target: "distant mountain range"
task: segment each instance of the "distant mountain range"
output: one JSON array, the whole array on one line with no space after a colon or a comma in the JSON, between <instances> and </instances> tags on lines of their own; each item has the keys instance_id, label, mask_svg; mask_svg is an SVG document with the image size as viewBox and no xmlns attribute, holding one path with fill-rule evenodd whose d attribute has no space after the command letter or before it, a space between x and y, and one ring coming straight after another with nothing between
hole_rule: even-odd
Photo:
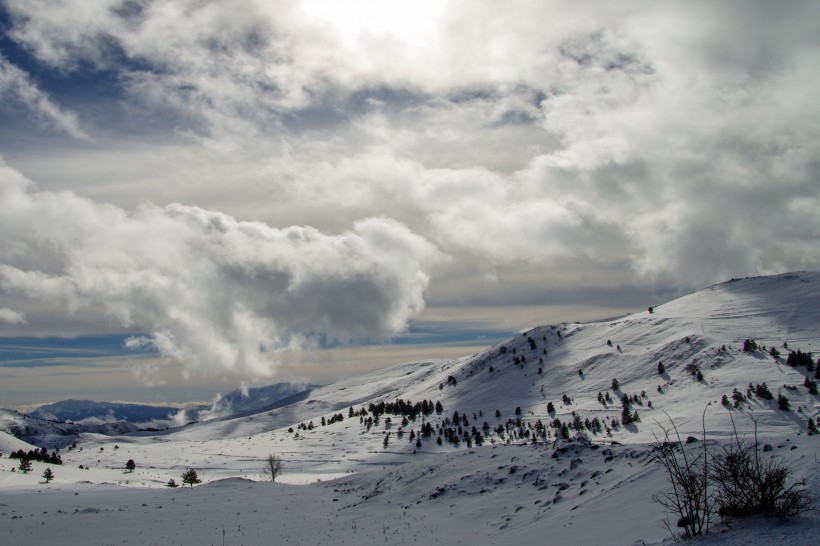
<instances>
[{"instance_id":1,"label":"distant mountain range","mask_svg":"<svg viewBox=\"0 0 820 546\"><path fill-rule=\"evenodd\" d=\"M29 421L24 425L18 422L17 431L30 430L33 435L44 432L60 434L55 427L69 434L75 434L81 431L108 434L117 434L148 429L166 429L181 426L191 422L217 419L260 411L280 401L317 387L309 384L279 383L266 386L234 390L222 395L218 395L213 403L183 406L151 405L132 403L104 402L88 400L65 400L40 406L27 414ZM37 426L36 421L49 421L51 426Z\"/></svg>"}]
</instances>

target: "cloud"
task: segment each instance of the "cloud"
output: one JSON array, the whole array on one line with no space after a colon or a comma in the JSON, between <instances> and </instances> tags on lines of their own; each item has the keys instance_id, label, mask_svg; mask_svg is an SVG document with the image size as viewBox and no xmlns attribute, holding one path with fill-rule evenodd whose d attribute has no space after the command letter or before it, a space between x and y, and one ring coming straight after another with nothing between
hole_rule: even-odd
<instances>
[{"instance_id":1,"label":"cloud","mask_svg":"<svg viewBox=\"0 0 820 546\"><path fill-rule=\"evenodd\" d=\"M148 286L182 301L172 321L194 330L198 315L221 305L219 293L200 306L180 282L283 292L293 297L258 301L242 296L230 305L248 308L236 316L288 316L290 320L239 326L213 317L214 330L271 333L282 343L301 343L300 336L354 338L394 330L420 301L410 295L397 304L393 293L417 294L429 280L429 260L419 258L403 277L402 256L430 255L420 240L429 241L450 258L429 286L435 302L474 302L486 297L489 285L522 301L542 299L562 289L579 292L591 286L693 288L730 277L820 267L817 180L820 42L816 32L817 2L794 2L774 9L769 3L519 2L499 9L497 2L443 2L402 19L362 1L342 14L323 2L187 2L135 4L115 1L75 4L30 0L8 3L13 25L7 35L39 62L61 73L114 72L125 116L100 117L112 141L90 153L44 151L30 158L26 172L44 172L38 183L70 187L95 201L71 200L110 229L76 229L64 218L65 233L22 238L38 260L28 264L20 251L2 274L20 290L48 294L69 309L87 309L88 286L104 285L110 259L137 271L122 285ZM100 248L134 246L134 255L113 258L102 252L89 273L78 264L65 276L74 248L62 238ZM171 306L144 303L139 316L116 298L99 298L93 302L125 323L136 323ZM150 340L169 354L191 344L176 330L158 329ZM361 270L369 260L395 273L372 290L373 275ZM340 262L345 244L368 258L361 265L325 267ZM247 258L250 241L290 258ZM302 238L309 241L312 269L292 250ZM353 305L363 292L370 295L380 314ZM327 304L320 310L304 303L308 291ZM310 225L316 228L262 228L250 218L271 225ZM211 264L196 271L175 271L188 263ZM236 352L221 343L202 352ZM31 233L52 229L30 222ZM146 198L163 206L136 206Z\"/></svg>"},{"instance_id":2,"label":"cloud","mask_svg":"<svg viewBox=\"0 0 820 546\"><path fill-rule=\"evenodd\" d=\"M75 113L65 110L53 102L48 96L33 83L26 73L11 63L0 54L0 96L9 104L19 104L46 123L80 140L88 140L88 136L82 129Z\"/></svg>"},{"instance_id":3,"label":"cloud","mask_svg":"<svg viewBox=\"0 0 820 546\"><path fill-rule=\"evenodd\" d=\"M0 308L0 322L5 322L5 323L14 325L17 324L26 324L27 322L25 315L21 313L8 308Z\"/></svg>"},{"instance_id":4,"label":"cloud","mask_svg":"<svg viewBox=\"0 0 820 546\"><path fill-rule=\"evenodd\" d=\"M177 204L160 207L146 203L133 212L83 199L69 192L38 192L15 171L5 166L0 169L0 224L5 235L0 245L0 289L8 295L48 301L68 312L93 307L128 329L150 332L148 338L131 344L148 343L166 357L183 362L189 371L232 372L265 375L274 370L276 350L386 338L405 327L408 318L422 309L431 269L439 256L438 249L405 226L388 218L370 218L356 222L350 230L330 235L304 225L278 229L259 222L241 222L226 214Z\"/></svg>"}]
</instances>

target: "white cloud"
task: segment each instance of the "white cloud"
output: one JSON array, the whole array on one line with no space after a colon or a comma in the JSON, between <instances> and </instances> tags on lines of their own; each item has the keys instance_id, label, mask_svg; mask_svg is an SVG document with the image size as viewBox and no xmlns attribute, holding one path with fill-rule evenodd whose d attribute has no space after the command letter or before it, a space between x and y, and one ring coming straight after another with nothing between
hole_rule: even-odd
<instances>
[{"instance_id":1,"label":"white cloud","mask_svg":"<svg viewBox=\"0 0 820 546\"><path fill-rule=\"evenodd\" d=\"M816 156L820 153L817 2L797 2L775 9L767 3L545 2L442 2L401 19L364 1L340 14L321 2L190 2L127 4L118 1L62 4L31 0L10 3L14 24L8 35L42 62L68 74L87 65L117 73L128 122L104 117L119 138L91 153L37 153L25 172L44 172L42 184L71 187L79 194L117 203L113 208L74 199L72 203L116 229L75 229L65 213L63 233L26 242L41 262L23 268L23 255L7 240L17 267L3 272L21 291L32 285L70 307L85 304L89 287L105 284L110 259L137 272L115 283L165 290L183 302L172 320L192 331L212 303L199 305L181 281L287 287L292 297L262 303L239 298L237 316L291 316L292 333L280 322L260 327L294 343L318 323L330 335L342 338L394 330L420 301L385 296L381 314L341 314L339 297L329 297L331 314L291 309L309 290L319 294L347 282L351 295L361 288L353 279L373 279L355 265L338 266L346 244L395 274L379 290L417 294L426 281L395 266L403 255L427 254L415 237L432 241L453 260L433 283L458 287L462 302L484 295L487 277L537 295L547 286L577 289L584 279L617 276L610 286L655 282L691 288L730 277L820 266ZM89 248L134 247L133 255L92 257L86 266L74 265L70 282L61 274L70 263L65 240L84 240ZM289 265L280 276L267 274L271 262L244 248L258 240ZM137 321L132 308L112 298L96 301L124 322ZM169 353L189 342L162 330L151 340ZM262 338L259 322L241 326L235 321L219 327ZM310 274L293 240L310 240ZM58 216L54 193L31 199ZM233 219L263 219L268 225L312 225L318 228L271 228ZM188 263L210 264L190 273L176 270ZM145 199L164 205L129 212ZM430 272L422 259L407 271ZM220 342L209 353L236 352ZM128 132L141 121L148 136ZM30 222L31 233L50 229ZM389 244L378 240L382 232L391 234ZM170 204L197 203L202 209Z\"/></svg>"},{"instance_id":2,"label":"white cloud","mask_svg":"<svg viewBox=\"0 0 820 546\"><path fill-rule=\"evenodd\" d=\"M18 312L8 308L0 308L0 322L5 322L5 323L14 325L19 324L26 324L27 321L23 313Z\"/></svg>"},{"instance_id":3,"label":"white cloud","mask_svg":"<svg viewBox=\"0 0 820 546\"><path fill-rule=\"evenodd\" d=\"M88 136L82 129L75 113L65 110L56 104L41 90L31 81L27 74L0 55L0 96L9 104L20 104L44 122L61 130L75 138L87 141Z\"/></svg>"},{"instance_id":4,"label":"white cloud","mask_svg":"<svg viewBox=\"0 0 820 546\"><path fill-rule=\"evenodd\" d=\"M322 342L350 342L386 337L404 328L409 317L422 309L431 267L438 258L438 249L400 223L384 218L370 218L356 223L351 230L333 236L309 227L273 228L260 222L240 222L225 214L184 205L157 206L145 203L132 213L110 205L99 204L67 192L37 192L9 167L0 168L0 224L5 235L1 243L0 290L12 296L47 300L69 311L93 306L132 330L150 332L149 342L167 357L183 362L188 370L225 371L263 375L271 373L276 361L268 351L308 346Z\"/></svg>"}]
</instances>

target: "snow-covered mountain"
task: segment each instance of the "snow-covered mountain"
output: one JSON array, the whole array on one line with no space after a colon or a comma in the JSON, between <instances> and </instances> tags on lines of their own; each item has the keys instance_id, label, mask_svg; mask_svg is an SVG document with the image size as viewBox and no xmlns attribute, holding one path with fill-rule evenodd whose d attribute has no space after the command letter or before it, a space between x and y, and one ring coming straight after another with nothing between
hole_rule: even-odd
<instances>
[{"instance_id":1,"label":"snow-covered mountain","mask_svg":"<svg viewBox=\"0 0 820 546\"><path fill-rule=\"evenodd\" d=\"M13 436L28 443L42 447L64 447L76 441L77 437L85 432L104 435L116 435L135 432L139 430L137 426L123 421L88 423L82 424L38 418L14 410L0 409L0 431Z\"/></svg>"},{"instance_id":2,"label":"snow-covered mountain","mask_svg":"<svg viewBox=\"0 0 820 546\"><path fill-rule=\"evenodd\" d=\"M155 422L159 421L164 425L172 420L181 408L170 406L160 406L128 403L106 402L100 402L88 400L74 400L70 399L43 405L29 412L30 416L42 419L78 422L108 422L125 421L136 424Z\"/></svg>"},{"instance_id":3,"label":"snow-covered mountain","mask_svg":"<svg viewBox=\"0 0 820 546\"><path fill-rule=\"evenodd\" d=\"M820 272L802 273L734 280L613 321L538 326L478 354L454 360L407 363L302 392L260 411L151 434L109 436L80 433L77 449L62 453L66 466L56 470L56 498L112 532L136 516L148 526L146 540L188 543L215 543L226 528L235 542L260 545L271 541L383 543L522 543L545 539L564 544L616 543L656 543L668 535L662 524L666 515L650 496L667 486L665 476L654 460L649 444L673 421L682 435L699 437L704 422L709 442L723 442L735 428L748 435L756 420L761 440L772 445L769 454L788 462L797 476L814 476L818 435L809 435L809 420L817 422L819 406L816 391L816 349L820 340ZM777 542L812 543L818 530L818 514L812 511L787 529L746 522L751 537ZM10 463L0 458L0 483L16 488L15 504L40 515L34 477L8 473ZM206 486L184 492L186 507L174 500L184 493L163 488L189 466L198 470ZM38 516L12 526L10 537L33 543L51 536L38 525L49 517ZM277 484L259 483L263 459L271 452L283 457L286 470ZM65 517L61 521L89 543L101 535ZM73 495L89 489L102 500L79 500ZM126 474L121 470L128 459L137 461L137 471ZM125 513L103 512L99 506L122 506ZM59 437L45 435L38 443L59 442ZM800 350L800 365L788 354ZM630 422L623 424L625 402Z\"/></svg>"},{"instance_id":4,"label":"snow-covered mountain","mask_svg":"<svg viewBox=\"0 0 820 546\"><path fill-rule=\"evenodd\" d=\"M211 405L199 409L196 420L202 421L210 418L238 416L265 410L269 407L291 397L307 392L317 387L317 385L302 383L277 383L267 386L235 389L223 395L217 396Z\"/></svg>"},{"instance_id":5,"label":"snow-covered mountain","mask_svg":"<svg viewBox=\"0 0 820 546\"><path fill-rule=\"evenodd\" d=\"M65 400L42 405L28 413L30 417L54 421L65 421L84 425L109 424L118 423L127 430L134 428L144 429L149 428L161 429L177 427L193 421L201 421L250 413L264 409L286 398L316 387L316 385L300 383L278 383L269 386L235 389L225 394L216 395L213 402L209 404L194 404L185 406L151 405L132 403L102 402L87 400Z\"/></svg>"}]
</instances>

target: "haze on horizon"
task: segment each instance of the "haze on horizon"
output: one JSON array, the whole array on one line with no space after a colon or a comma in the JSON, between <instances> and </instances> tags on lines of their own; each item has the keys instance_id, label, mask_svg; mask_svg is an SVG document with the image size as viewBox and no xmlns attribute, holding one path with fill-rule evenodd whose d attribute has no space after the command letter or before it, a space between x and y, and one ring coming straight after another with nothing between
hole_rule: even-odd
<instances>
[{"instance_id":1,"label":"haze on horizon","mask_svg":"<svg viewBox=\"0 0 820 546\"><path fill-rule=\"evenodd\" d=\"M121 336L127 346L76 359L66 352L24 362L0 351L1 398L20 404L45 401L72 385L103 397L136 399L158 391L167 402L199 398L210 389L293 378L333 378L406 359L467 354L484 341L534 324L601 318L633 311L730 278L820 267L820 103L820 6L815 2L618 2L360 1L341 3L322 0L180 2L0 0L0 337L27 340L27 350L49 352L28 338ZM414 337L419 328L447 331L441 338Z\"/></svg>"}]
</instances>

